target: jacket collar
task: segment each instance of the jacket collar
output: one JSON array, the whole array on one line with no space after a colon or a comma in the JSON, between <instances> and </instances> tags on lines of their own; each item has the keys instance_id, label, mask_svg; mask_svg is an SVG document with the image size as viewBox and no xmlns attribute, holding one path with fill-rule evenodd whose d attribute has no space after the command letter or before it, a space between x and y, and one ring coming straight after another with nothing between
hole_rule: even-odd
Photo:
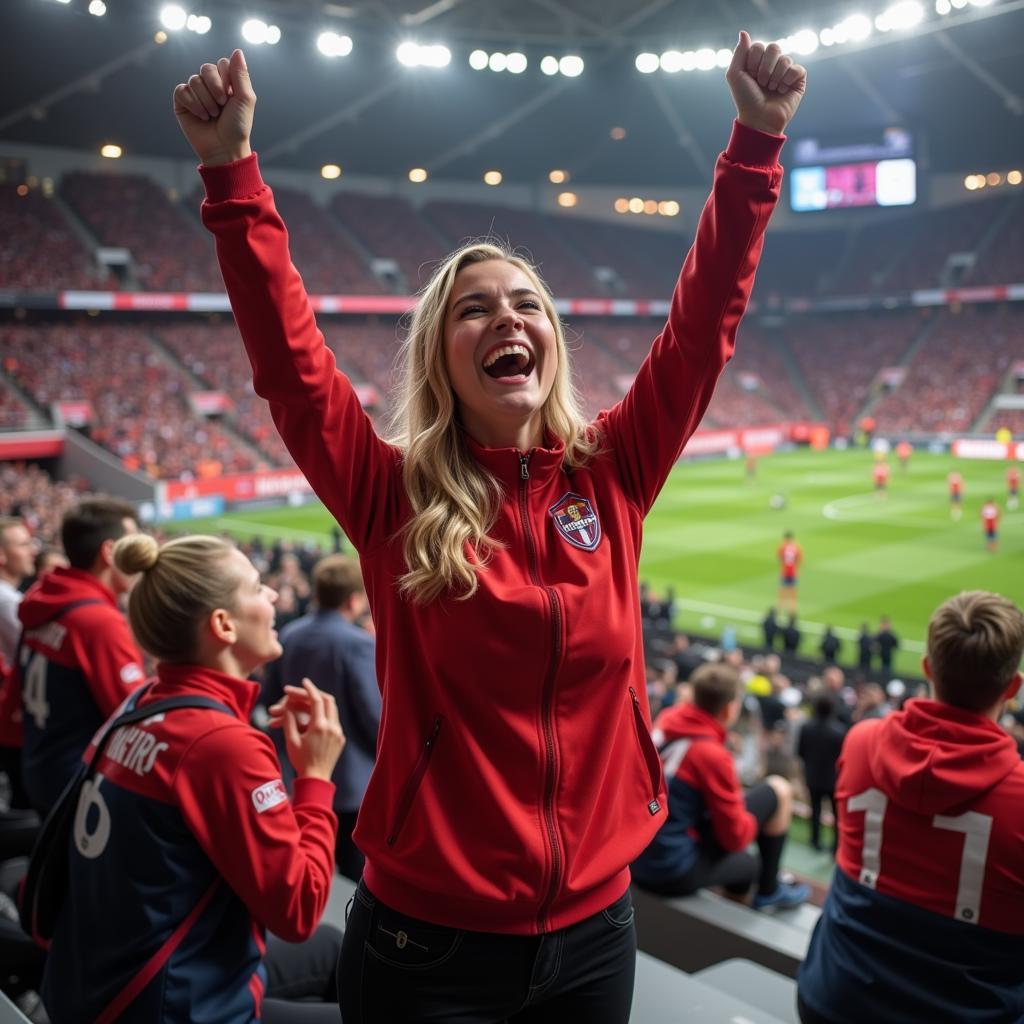
<instances>
[{"instance_id":1,"label":"jacket collar","mask_svg":"<svg viewBox=\"0 0 1024 1024\"><path fill-rule=\"evenodd\" d=\"M208 667L190 664L174 664L160 663L157 668L157 681L148 695L152 701L174 696L191 695L207 696L224 703L241 719L247 722L260 694L260 685L247 679L241 679Z\"/></svg>"},{"instance_id":2,"label":"jacket collar","mask_svg":"<svg viewBox=\"0 0 1024 1024\"><path fill-rule=\"evenodd\" d=\"M479 464L489 471L511 492L516 491L523 479L523 467L525 462L528 483L531 488L548 481L562 471L565 449L565 443L546 434L545 439L547 447L534 447L525 452L516 448L486 448L474 440L467 432L463 431L462 435L469 453Z\"/></svg>"}]
</instances>

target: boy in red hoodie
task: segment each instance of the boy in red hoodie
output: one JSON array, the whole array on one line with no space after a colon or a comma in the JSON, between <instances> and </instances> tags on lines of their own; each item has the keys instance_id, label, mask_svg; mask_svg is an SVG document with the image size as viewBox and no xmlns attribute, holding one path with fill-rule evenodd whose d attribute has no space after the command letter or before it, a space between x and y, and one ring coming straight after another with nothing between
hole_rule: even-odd
<instances>
[{"instance_id":1,"label":"boy in red hoodie","mask_svg":"<svg viewBox=\"0 0 1024 1024\"><path fill-rule=\"evenodd\" d=\"M1024 651L1024 614L1010 601L997 595L974 590L945 601L929 624L924 670L933 687L935 700L911 700L903 711L856 725L847 736L840 759L836 795L840 826L838 869L798 979L800 1011L803 1024L842 1024L870 1020L898 1020L903 1024L951 1020L981 1024L1022 1020L1024 1009L1024 769L1014 740L997 725L1005 703L1021 688L1020 660Z\"/></svg>"},{"instance_id":2,"label":"boy in red hoodie","mask_svg":"<svg viewBox=\"0 0 1024 1024\"><path fill-rule=\"evenodd\" d=\"M745 894L756 879L759 885L752 904L757 909L774 909L797 906L810 896L807 885L780 882L777 874L791 816L792 794L788 780L773 775L744 793L740 787L732 756L726 745L727 730L739 714L741 703L741 680L735 669L724 663L702 665L692 674L693 703L670 706L657 716L652 735L662 760L669 800L669 818L631 868L634 881L645 888L668 895L687 895L702 887L720 885L735 894ZM759 859L745 850L757 838Z\"/></svg>"}]
</instances>

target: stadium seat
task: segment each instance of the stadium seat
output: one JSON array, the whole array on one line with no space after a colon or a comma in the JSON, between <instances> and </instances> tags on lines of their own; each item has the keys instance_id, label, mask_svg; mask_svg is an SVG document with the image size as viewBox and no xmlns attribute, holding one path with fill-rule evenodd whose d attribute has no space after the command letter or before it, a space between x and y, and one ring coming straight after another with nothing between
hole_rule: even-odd
<instances>
[{"instance_id":1,"label":"stadium seat","mask_svg":"<svg viewBox=\"0 0 1024 1024\"><path fill-rule=\"evenodd\" d=\"M633 892L637 915L638 941L641 950L687 972L695 972L723 961L741 957L792 978L803 960L819 910L806 906L772 916L758 912L704 890L687 897L667 898L648 893L634 886Z\"/></svg>"}]
</instances>

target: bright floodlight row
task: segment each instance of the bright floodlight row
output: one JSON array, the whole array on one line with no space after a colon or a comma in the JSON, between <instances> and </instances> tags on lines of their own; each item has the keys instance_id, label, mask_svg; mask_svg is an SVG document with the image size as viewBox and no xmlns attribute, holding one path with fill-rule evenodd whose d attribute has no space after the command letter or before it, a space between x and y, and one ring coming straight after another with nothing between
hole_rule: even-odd
<instances>
[{"instance_id":1,"label":"bright floodlight row","mask_svg":"<svg viewBox=\"0 0 1024 1024\"><path fill-rule=\"evenodd\" d=\"M910 31L926 17L926 7L917 0L900 0L886 8L873 18L865 13L853 13L836 24L819 29L803 28L787 36L775 40L784 52L803 57L811 55L821 46L827 47L864 42L875 31L880 33ZM636 56L635 67L642 73L651 74L659 70L669 73L684 71L707 71L717 68L727 68L731 59L731 50L727 48L715 49L706 47L701 49L682 51L671 49L660 54L645 52ZM968 6L979 7L988 6L994 0L935 0L935 11L941 17Z\"/></svg>"},{"instance_id":2,"label":"bright floodlight row","mask_svg":"<svg viewBox=\"0 0 1024 1024\"><path fill-rule=\"evenodd\" d=\"M469 55L469 65L475 70L482 71L488 69L495 72L507 71L512 74L519 74L525 71L528 65L527 57L520 52L495 52L488 54L485 50L476 49Z\"/></svg>"},{"instance_id":3,"label":"bright floodlight row","mask_svg":"<svg viewBox=\"0 0 1024 1024\"><path fill-rule=\"evenodd\" d=\"M209 16L192 14L179 4L164 4L159 13L160 22L167 31L178 31L186 29L200 35L208 33L213 25Z\"/></svg>"}]
</instances>

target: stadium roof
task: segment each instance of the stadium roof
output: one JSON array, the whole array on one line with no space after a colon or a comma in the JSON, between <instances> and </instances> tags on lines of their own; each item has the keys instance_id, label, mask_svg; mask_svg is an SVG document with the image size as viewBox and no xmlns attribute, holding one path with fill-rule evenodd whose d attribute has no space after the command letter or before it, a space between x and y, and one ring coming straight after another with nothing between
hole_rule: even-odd
<instances>
[{"instance_id":1,"label":"stadium roof","mask_svg":"<svg viewBox=\"0 0 1024 1024\"><path fill-rule=\"evenodd\" d=\"M128 154L187 158L190 153L170 114L170 90L202 63L244 44L259 100L254 141L268 163L304 170L335 162L348 173L404 177L410 167L427 167L433 179L478 180L486 168L500 167L507 183L546 182L551 167L567 168L576 184L681 186L707 183L714 155L724 143L732 107L721 70L641 74L633 63L638 53L730 47L740 26L765 39L837 24L852 13L851 7L803 0L396 0L291 0L179 0L184 8L211 18L210 33L170 32L163 46L154 41L162 0L106 0L102 18L88 14L89 0L4 0L0 14L0 66L7 68L0 104L0 156L4 140L94 150L107 141L118 142ZM925 166L935 171L1007 170L1024 162L1024 0L937 0L950 10L941 17L927 0L922 21L912 31L874 32L862 44L822 47L806 58L812 87L793 134L838 137L902 123L917 133ZM407 39L450 47L451 65L439 69L403 67L395 58L396 45ZM473 49L521 51L530 63L521 75L472 70L466 60ZM248 17L260 17L282 29L278 45L245 45L239 27ZM316 36L326 29L352 37L353 53L331 61L316 51ZM541 74L542 56L581 55L586 65L580 77ZM875 0L858 8L872 19L886 7ZM611 138L612 128L626 129L624 139Z\"/></svg>"}]
</instances>

